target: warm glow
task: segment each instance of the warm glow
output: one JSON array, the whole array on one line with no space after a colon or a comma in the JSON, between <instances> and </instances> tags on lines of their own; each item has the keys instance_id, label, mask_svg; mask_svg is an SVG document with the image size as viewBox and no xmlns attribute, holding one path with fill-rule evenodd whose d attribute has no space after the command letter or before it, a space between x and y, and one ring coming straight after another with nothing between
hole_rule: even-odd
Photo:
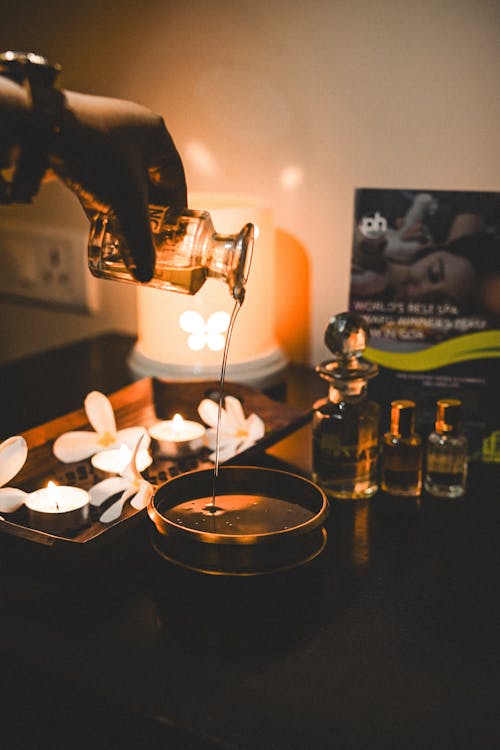
<instances>
[{"instance_id":1,"label":"warm glow","mask_svg":"<svg viewBox=\"0 0 500 750\"><path fill-rule=\"evenodd\" d=\"M217 311L209 316L206 325L206 330L208 334L218 334L223 333L227 331L229 325L230 317L228 313L224 311Z\"/></svg>"},{"instance_id":2,"label":"warm glow","mask_svg":"<svg viewBox=\"0 0 500 750\"><path fill-rule=\"evenodd\" d=\"M282 188L288 191L293 191L300 187L303 182L304 174L302 168L296 165L291 165L284 168L279 175L279 181Z\"/></svg>"},{"instance_id":3,"label":"warm glow","mask_svg":"<svg viewBox=\"0 0 500 750\"><path fill-rule=\"evenodd\" d=\"M179 323L182 330L189 334L187 341L187 347L193 351L201 351L205 346L206 341L205 332L205 323L203 318L197 311L187 310L180 315Z\"/></svg>"},{"instance_id":4,"label":"warm glow","mask_svg":"<svg viewBox=\"0 0 500 750\"><path fill-rule=\"evenodd\" d=\"M203 322L203 319L199 313L195 311L190 310L186 310L180 315L179 322L181 329L188 333L194 333L199 331L200 325L200 321Z\"/></svg>"},{"instance_id":5,"label":"warm glow","mask_svg":"<svg viewBox=\"0 0 500 750\"><path fill-rule=\"evenodd\" d=\"M194 298L185 295L152 293L150 289L138 287L138 339L130 360L134 376L153 375L173 381L196 379L214 380L220 377L221 357L226 340L232 302L230 294L219 279L209 278ZM258 228L258 236L251 266L246 298L238 317L230 347L227 375L228 379L252 384L282 368L286 362L275 333L275 312L277 300L287 296L280 293L282 274L292 275L288 270L288 257L282 257L282 264L275 262L275 233L270 207L255 198L230 194L190 194L190 209L209 211L215 231L221 234L236 234L249 222ZM304 306L298 304L290 334L307 326L308 321L301 321L300 314ZM307 274L299 278L298 292L308 294L310 280ZM280 269L280 288L276 284L276 270ZM174 325L164 326L164 320L173 321ZM293 274L292 283L297 287L297 278ZM223 317L219 315L219 311L227 311Z\"/></svg>"},{"instance_id":6,"label":"warm glow","mask_svg":"<svg viewBox=\"0 0 500 750\"><path fill-rule=\"evenodd\" d=\"M172 423L172 427L174 431L174 432L179 433L183 432L184 428L184 421L182 416L178 413L177 413L173 416Z\"/></svg>"},{"instance_id":7,"label":"warm glow","mask_svg":"<svg viewBox=\"0 0 500 750\"><path fill-rule=\"evenodd\" d=\"M190 141L186 146L184 150L184 155L192 164L196 168L204 175L212 177L216 175L219 171L216 159L206 145L199 141Z\"/></svg>"},{"instance_id":8,"label":"warm glow","mask_svg":"<svg viewBox=\"0 0 500 750\"><path fill-rule=\"evenodd\" d=\"M50 479L47 486L49 502L54 505L57 510L59 509L58 498L58 492L56 483L51 480Z\"/></svg>"},{"instance_id":9,"label":"warm glow","mask_svg":"<svg viewBox=\"0 0 500 750\"><path fill-rule=\"evenodd\" d=\"M200 351L206 347L212 351L219 351L224 347L225 339L223 334L227 331L230 321L230 317L228 313L224 311L218 311L211 314L206 322L199 312L191 310L187 310L182 313L179 319L179 323L182 330L189 334L187 342L188 347L193 351Z\"/></svg>"}]
</instances>

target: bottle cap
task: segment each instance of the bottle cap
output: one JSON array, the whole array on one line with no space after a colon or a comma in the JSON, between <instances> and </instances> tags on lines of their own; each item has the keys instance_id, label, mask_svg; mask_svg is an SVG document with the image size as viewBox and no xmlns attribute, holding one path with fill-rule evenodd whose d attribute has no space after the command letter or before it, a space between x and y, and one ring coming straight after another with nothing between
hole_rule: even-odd
<instances>
[{"instance_id":1,"label":"bottle cap","mask_svg":"<svg viewBox=\"0 0 500 750\"><path fill-rule=\"evenodd\" d=\"M390 430L391 434L403 437L408 437L414 433L415 425L415 409L416 405L414 401L408 400L396 400L391 402L391 421Z\"/></svg>"},{"instance_id":2,"label":"bottle cap","mask_svg":"<svg viewBox=\"0 0 500 750\"><path fill-rule=\"evenodd\" d=\"M325 361L316 367L317 372L327 380L344 380L367 379L375 376L378 372L378 365L364 360L362 356L370 337L369 327L364 318L353 313L343 312L331 318L326 329L324 339L326 345L333 355L335 359Z\"/></svg>"},{"instance_id":3,"label":"bottle cap","mask_svg":"<svg viewBox=\"0 0 500 750\"><path fill-rule=\"evenodd\" d=\"M441 433L455 431L459 430L461 425L461 420L462 402L457 399L441 399L437 401L437 405L435 427L437 432Z\"/></svg>"}]
</instances>

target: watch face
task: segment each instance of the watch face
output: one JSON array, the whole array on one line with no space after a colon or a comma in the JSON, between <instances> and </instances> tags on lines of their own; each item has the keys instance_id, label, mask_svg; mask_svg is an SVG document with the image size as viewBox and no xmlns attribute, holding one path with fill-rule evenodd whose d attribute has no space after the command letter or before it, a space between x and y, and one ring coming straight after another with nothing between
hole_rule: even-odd
<instances>
[{"instance_id":1,"label":"watch face","mask_svg":"<svg viewBox=\"0 0 500 750\"><path fill-rule=\"evenodd\" d=\"M7 51L0 54L0 74L5 76L18 83L22 83L25 77L26 54L12 51Z\"/></svg>"},{"instance_id":2,"label":"watch face","mask_svg":"<svg viewBox=\"0 0 500 750\"><path fill-rule=\"evenodd\" d=\"M25 53L17 52L9 50L4 52L0 53L0 62L6 62L17 61L21 58L25 58L26 57Z\"/></svg>"},{"instance_id":3,"label":"watch face","mask_svg":"<svg viewBox=\"0 0 500 750\"><path fill-rule=\"evenodd\" d=\"M30 70L35 70L40 73L46 70L49 84L53 83L57 75L61 71L61 66L57 64L52 66L44 56L31 52L27 53L15 51L5 51L0 54L0 74L6 76L19 83L30 77Z\"/></svg>"},{"instance_id":4,"label":"watch face","mask_svg":"<svg viewBox=\"0 0 500 750\"><path fill-rule=\"evenodd\" d=\"M43 65L49 65L47 58L36 53L30 52L28 53L10 50L0 53L0 61L3 63L24 64L28 62L32 64Z\"/></svg>"}]
</instances>

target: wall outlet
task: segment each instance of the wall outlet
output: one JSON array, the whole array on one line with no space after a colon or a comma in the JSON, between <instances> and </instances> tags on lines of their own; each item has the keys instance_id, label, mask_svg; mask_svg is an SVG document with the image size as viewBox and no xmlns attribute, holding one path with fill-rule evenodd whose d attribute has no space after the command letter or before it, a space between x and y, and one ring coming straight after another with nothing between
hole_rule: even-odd
<instances>
[{"instance_id":1,"label":"wall outlet","mask_svg":"<svg viewBox=\"0 0 500 750\"><path fill-rule=\"evenodd\" d=\"M0 296L18 301L68 309L77 312L93 313L98 308L97 285L87 266L87 233L75 230L16 223L3 218L0 222Z\"/></svg>"}]
</instances>

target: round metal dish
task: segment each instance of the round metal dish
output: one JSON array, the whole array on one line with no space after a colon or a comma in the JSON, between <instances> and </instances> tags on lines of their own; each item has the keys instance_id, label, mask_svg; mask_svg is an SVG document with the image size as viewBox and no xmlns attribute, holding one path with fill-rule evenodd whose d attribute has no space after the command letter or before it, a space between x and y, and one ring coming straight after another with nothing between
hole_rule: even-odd
<instances>
[{"instance_id":1,"label":"round metal dish","mask_svg":"<svg viewBox=\"0 0 500 750\"><path fill-rule=\"evenodd\" d=\"M149 504L148 513L156 528L153 538L153 544L157 552L168 561L192 570L217 575L258 575L290 569L310 561L322 551L326 543L326 532L324 524L329 508L327 497L318 486L303 477L286 472L267 468L230 466L220 468L215 485L216 492L215 509L212 503L214 473L212 469L199 470L180 475L161 486Z\"/></svg>"}]
</instances>

